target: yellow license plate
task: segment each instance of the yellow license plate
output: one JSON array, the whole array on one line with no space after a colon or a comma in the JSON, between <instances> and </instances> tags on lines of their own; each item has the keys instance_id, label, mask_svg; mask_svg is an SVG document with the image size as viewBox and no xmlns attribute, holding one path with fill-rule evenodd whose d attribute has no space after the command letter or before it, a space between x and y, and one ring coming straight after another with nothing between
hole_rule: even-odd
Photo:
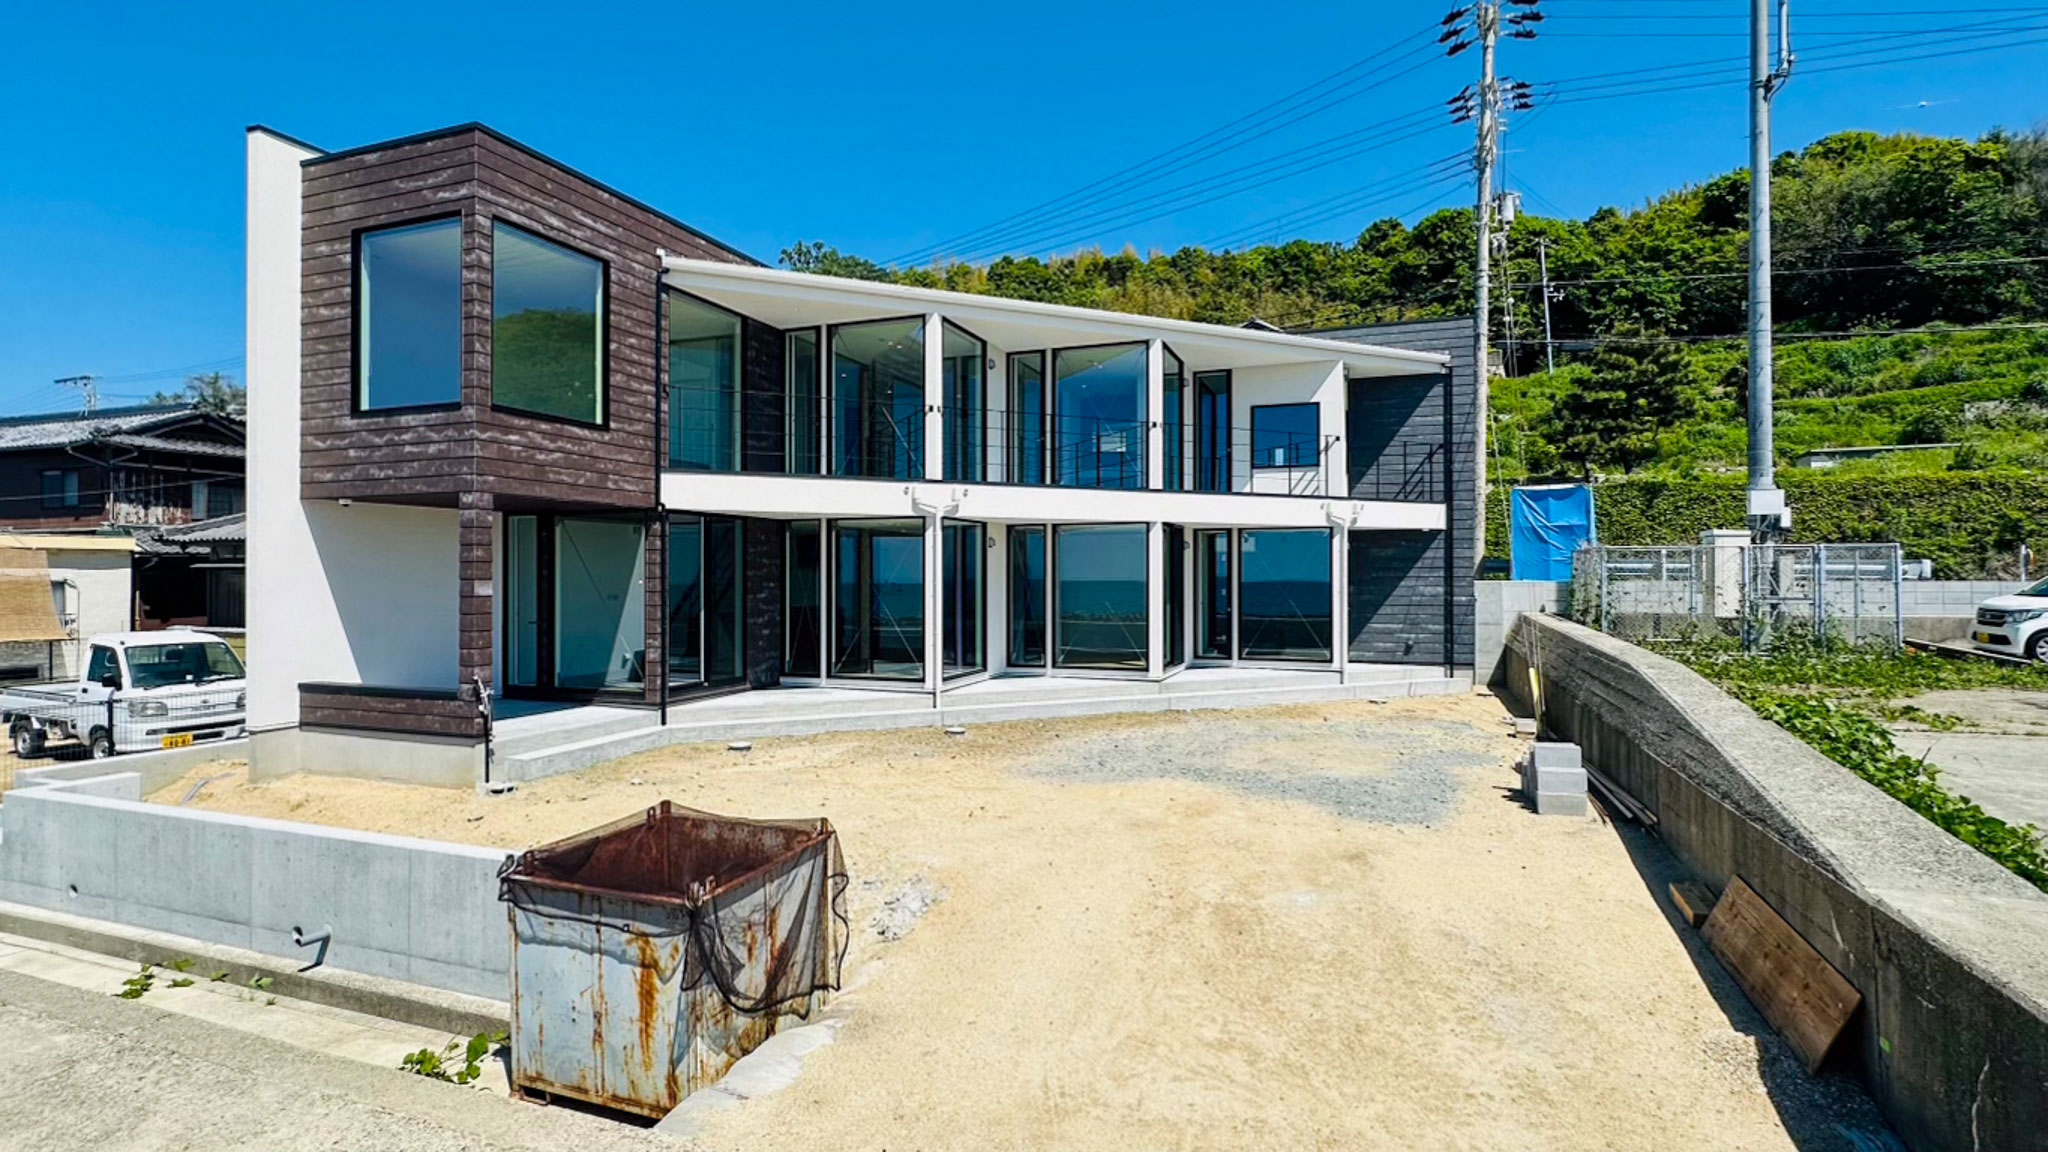
<instances>
[{"instance_id":1,"label":"yellow license plate","mask_svg":"<svg viewBox=\"0 0 2048 1152\"><path fill-rule=\"evenodd\" d=\"M161 746L166 749L171 748L191 746L194 742L193 736L188 733L184 734L167 735L162 738Z\"/></svg>"},{"instance_id":2,"label":"yellow license plate","mask_svg":"<svg viewBox=\"0 0 2048 1152\"><path fill-rule=\"evenodd\" d=\"M1985 632L1977 632L1973 634L1973 641L1980 643L1990 643L1992 638L1992 634Z\"/></svg>"}]
</instances>

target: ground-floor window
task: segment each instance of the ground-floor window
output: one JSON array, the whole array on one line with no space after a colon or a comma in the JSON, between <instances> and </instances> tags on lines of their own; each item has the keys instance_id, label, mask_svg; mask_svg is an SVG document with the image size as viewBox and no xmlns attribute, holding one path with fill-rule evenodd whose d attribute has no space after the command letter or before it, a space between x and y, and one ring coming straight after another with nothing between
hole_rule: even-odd
<instances>
[{"instance_id":1,"label":"ground-floor window","mask_svg":"<svg viewBox=\"0 0 2048 1152\"><path fill-rule=\"evenodd\" d=\"M795 677L819 677L822 669L820 648L823 624L822 540L819 521L795 521L786 526L786 581L784 674Z\"/></svg>"},{"instance_id":2,"label":"ground-floor window","mask_svg":"<svg viewBox=\"0 0 2048 1152\"><path fill-rule=\"evenodd\" d=\"M645 567L645 525L637 520L561 517L555 522L554 686L570 689L623 689L643 682L646 624Z\"/></svg>"},{"instance_id":3,"label":"ground-floor window","mask_svg":"<svg viewBox=\"0 0 2048 1152\"><path fill-rule=\"evenodd\" d=\"M1245 530L1239 532L1239 659L1329 662L1332 658L1331 533L1325 529Z\"/></svg>"},{"instance_id":4,"label":"ground-floor window","mask_svg":"<svg viewBox=\"0 0 2048 1152\"><path fill-rule=\"evenodd\" d=\"M832 522L833 675L915 681L925 678L925 633L924 522L920 520L845 520Z\"/></svg>"},{"instance_id":5,"label":"ground-floor window","mask_svg":"<svg viewBox=\"0 0 2048 1152\"><path fill-rule=\"evenodd\" d=\"M986 528L979 523L948 521L942 525L943 618L942 645L944 674L950 678L986 670L985 648L985 572Z\"/></svg>"},{"instance_id":6,"label":"ground-floor window","mask_svg":"<svg viewBox=\"0 0 2048 1152\"><path fill-rule=\"evenodd\" d=\"M1186 663L1186 532L1180 525L1166 524L1163 531L1165 598L1165 620L1167 643L1165 662L1167 667L1177 667Z\"/></svg>"},{"instance_id":7,"label":"ground-floor window","mask_svg":"<svg viewBox=\"0 0 2048 1152\"><path fill-rule=\"evenodd\" d=\"M1229 660L1234 650L1232 551L1232 533L1227 530L1200 530L1195 532L1196 656L1202 659Z\"/></svg>"},{"instance_id":8,"label":"ground-floor window","mask_svg":"<svg viewBox=\"0 0 2048 1152\"><path fill-rule=\"evenodd\" d=\"M672 516L669 522L667 552L668 673L670 686L732 683L744 677L744 603L742 581L743 526L731 517Z\"/></svg>"},{"instance_id":9,"label":"ground-floor window","mask_svg":"<svg viewBox=\"0 0 2048 1152\"><path fill-rule=\"evenodd\" d=\"M1054 619L1054 666L1146 671L1149 652L1149 530L1144 524L1058 526L1055 530L1053 557Z\"/></svg>"},{"instance_id":10,"label":"ground-floor window","mask_svg":"<svg viewBox=\"0 0 2048 1152\"><path fill-rule=\"evenodd\" d=\"M1013 668L1042 668L1046 665L1047 528L1037 525L1010 527L1008 534L1008 575L1007 596L1009 617L1007 662Z\"/></svg>"}]
</instances>

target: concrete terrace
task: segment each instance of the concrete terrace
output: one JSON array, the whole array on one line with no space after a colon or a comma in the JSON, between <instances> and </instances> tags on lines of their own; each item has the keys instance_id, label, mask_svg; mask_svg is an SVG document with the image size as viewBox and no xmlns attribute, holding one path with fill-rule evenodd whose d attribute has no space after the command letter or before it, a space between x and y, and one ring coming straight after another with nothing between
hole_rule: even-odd
<instances>
[{"instance_id":1,"label":"concrete terrace","mask_svg":"<svg viewBox=\"0 0 2048 1152\"><path fill-rule=\"evenodd\" d=\"M1431 666L1352 664L1344 675L1323 669L1191 668L1161 681L1032 676L992 677L944 691L937 708L923 691L786 685L670 704L666 726L656 710L600 705L554 706L523 701L500 701L492 737L492 781L520 782L576 771L616 758L670 745L863 730L876 730L1138 712L1191 710L1366 699L1389 699L1469 691L1472 677Z\"/></svg>"}]
</instances>

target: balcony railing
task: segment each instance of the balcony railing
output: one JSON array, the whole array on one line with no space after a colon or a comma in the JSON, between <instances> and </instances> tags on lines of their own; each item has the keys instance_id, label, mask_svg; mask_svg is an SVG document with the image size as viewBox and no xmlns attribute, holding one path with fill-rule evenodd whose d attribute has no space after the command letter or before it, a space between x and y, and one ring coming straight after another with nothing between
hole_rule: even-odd
<instances>
[{"instance_id":1,"label":"balcony railing","mask_svg":"<svg viewBox=\"0 0 2048 1152\"><path fill-rule=\"evenodd\" d=\"M1447 499L1446 453L1443 444L1402 440L1386 446L1371 458L1350 461L1351 478L1350 495L1353 499L1398 502L1442 503Z\"/></svg>"}]
</instances>

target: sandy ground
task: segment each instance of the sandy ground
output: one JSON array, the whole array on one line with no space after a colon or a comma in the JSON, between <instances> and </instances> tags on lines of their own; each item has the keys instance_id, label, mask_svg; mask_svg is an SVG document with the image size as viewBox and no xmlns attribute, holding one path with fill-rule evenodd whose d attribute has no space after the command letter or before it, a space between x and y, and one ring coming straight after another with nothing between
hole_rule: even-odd
<instances>
[{"instance_id":1,"label":"sandy ground","mask_svg":"<svg viewBox=\"0 0 2048 1152\"><path fill-rule=\"evenodd\" d=\"M1866 1099L1838 1076L1811 1081L1659 899L1671 862L1650 838L1591 819L1536 818L1515 799L1512 763L1522 750L1491 698L1452 697L1223 713L1169 714L985 726L957 738L933 730L762 740L747 754L712 746L661 750L496 797L304 776L253 786L240 777L212 782L192 802L197 806L515 848L590 828L663 799L741 816L830 816L853 874L846 1022L789 1087L712 1116L699 1139L718 1149L1107 1148L1846 1149L1880 1128ZM929 890L940 898L896 940L902 903ZM211 767L157 795L174 803Z\"/></svg>"}]
</instances>

